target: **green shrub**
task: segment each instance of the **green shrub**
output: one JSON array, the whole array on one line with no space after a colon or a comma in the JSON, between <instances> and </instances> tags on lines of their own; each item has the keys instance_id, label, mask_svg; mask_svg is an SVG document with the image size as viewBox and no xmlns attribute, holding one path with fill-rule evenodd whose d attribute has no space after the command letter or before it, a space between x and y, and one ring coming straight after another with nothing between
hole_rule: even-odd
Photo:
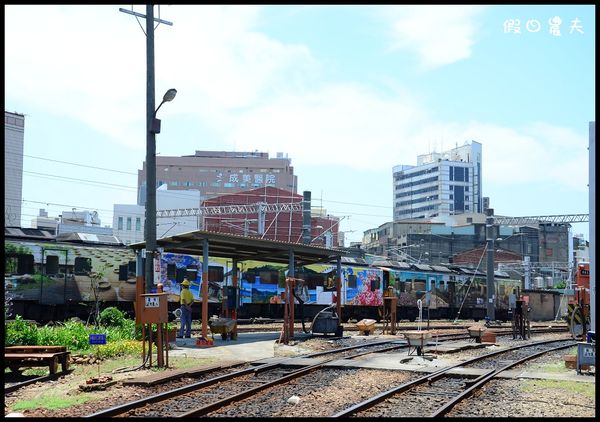
<instances>
[{"instance_id":1,"label":"green shrub","mask_svg":"<svg viewBox=\"0 0 600 422\"><path fill-rule=\"evenodd\" d=\"M95 351L96 356L102 359L110 358L123 355L134 354L141 354L143 349L142 348L142 343L138 341L132 340L121 340L117 341L112 341L104 345L99 345Z\"/></svg>"},{"instance_id":2,"label":"green shrub","mask_svg":"<svg viewBox=\"0 0 600 422\"><path fill-rule=\"evenodd\" d=\"M136 339L136 330L135 321L131 320L125 319L122 326L114 327L110 326L103 329L107 335L107 341L130 340Z\"/></svg>"},{"instance_id":3,"label":"green shrub","mask_svg":"<svg viewBox=\"0 0 600 422\"><path fill-rule=\"evenodd\" d=\"M35 323L23 320L21 316L17 314L15 320L5 322L5 346L22 345L38 345L38 329Z\"/></svg>"},{"instance_id":4,"label":"green shrub","mask_svg":"<svg viewBox=\"0 0 600 422\"><path fill-rule=\"evenodd\" d=\"M103 310L100 314L100 324L104 326L122 327L126 320L125 315L118 309L114 307L108 307Z\"/></svg>"},{"instance_id":5,"label":"green shrub","mask_svg":"<svg viewBox=\"0 0 600 422\"><path fill-rule=\"evenodd\" d=\"M21 316L17 316L14 321L6 321L5 346L20 345L56 345L65 346L71 351L88 351L93 348L89 343L89 334L106 334L107 345L100 347L106 347L109 354L113 353L123 354L133 347L131 344L138 343L133 340L141 340L141 326L136 326L135 321L123 318L117 326L107 326L99 328L89 327L80 322L68 321L52 326L37 327L35 323L23 320ZM109 311L107 315L117 315L113 311Z\"/></svg>"}]
</instances>

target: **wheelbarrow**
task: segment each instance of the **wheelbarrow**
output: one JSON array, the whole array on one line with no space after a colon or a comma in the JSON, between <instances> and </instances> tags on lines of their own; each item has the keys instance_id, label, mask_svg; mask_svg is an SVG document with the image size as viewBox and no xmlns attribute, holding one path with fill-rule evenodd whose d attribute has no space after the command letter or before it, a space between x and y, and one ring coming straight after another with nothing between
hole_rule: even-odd
<instances>
[{"instance_id":1,"label":"wheelbarrow","mask_svg":"<svg viewBox=\"0 0 600 422\"><path fill-rule=\"evenodd\" d=\"M229 339L233 340L237 340L237 321L233 319L229 318L211 318L208 322L211 334L214 341L214 334L220 334L222 339L225 340Z\"/></svg>"}]
</instances>

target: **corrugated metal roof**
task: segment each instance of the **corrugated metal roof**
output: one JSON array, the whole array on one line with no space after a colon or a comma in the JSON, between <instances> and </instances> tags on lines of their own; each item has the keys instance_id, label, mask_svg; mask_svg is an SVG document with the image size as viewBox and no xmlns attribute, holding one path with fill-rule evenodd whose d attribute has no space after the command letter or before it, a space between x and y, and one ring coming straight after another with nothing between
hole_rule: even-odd
<instances>
[{"instance_id":1,"label":"corrugated metal roof","mask_svg":"<svg viewBox=\"0 0 600 422\"><path fill-rule=\"evenodd\" d=\"M443 266L431 265L431 267L434 271L441 272L453 272L448 268Z\"/></svg>"},{"instance_id":2,"label":"corrugated metal roof","mask_svg":"<svg viewBox=\"0 0 600 422\"><path fill-rule=\"evenodd\" d=\"M157 239L157 248L163 248L165 252L169 252L192 255L203 255L204 240L208 242L208 251L210 256L235 259L239 261L253 260L288 264L292 252L297 266L324 262L328 262L340 256L344 260L345 251L312 246L304 244L262 239L258 238L201 230L196 230ZM143 249L146 242L138 242L128 246L135 250Z\"/></svg>"},{"instance_id":3,"label":"corrugated metal roof","mask_svg":"<svg viewBox=\"0 0 600 422\"><path fill-rule=\"evenodd\" d=\"M432 269L429 265L421 264L413 264L414 267L422 271L431 271Z\"/></svg>"},{"instance_id":4,"label":"corrugated metal roof","mask_svg":"<svg viewBox=\"0 0 600 422\"><path fill-rule=\"evenodd\" d=\"M7 227L5 227L5 236L24 237L40 239L53 239L56 237L49 232L49 231L41 229L31 228Z\"/></svg>"},{"instance_id":5,"label":"corrugated metal roof","mask_svg":"<svg viewBox=\"0 0 600 422\"><path fill-rule=\"evenodd\" d=\"M368 265L367 261L365 259L361 258L347 257L343 256L341 257L341 261L342 263L353 264L364 265Z\"/></svg>"},{"instance_id":6,"label":"corrugated metal roof","mask_svg":"<svg viewBox=\"0 0 600 422\"><path fill-rule=\"evenodd\" d=\"M69 233L59 234L56 238L58 241L94 243L100 244L119 245L124 245L116 236L86 233L76 232Z\"/></svg>"}]
</instances>

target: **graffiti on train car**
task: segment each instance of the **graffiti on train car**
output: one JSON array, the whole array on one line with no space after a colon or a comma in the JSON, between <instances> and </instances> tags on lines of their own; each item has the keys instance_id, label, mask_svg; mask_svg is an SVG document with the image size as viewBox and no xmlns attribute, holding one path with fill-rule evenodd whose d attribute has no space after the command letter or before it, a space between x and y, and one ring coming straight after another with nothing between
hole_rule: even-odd
<instances>
[{"instance_id":1,"label":"graffiti on train car","mask_svg":"<svg viewBox=\"0 0 600 422\"><path fill-rule=\"evenodd\" d=\"M92 247L70 244L35 242L15 242L5 241L5 288L10 291L15 299L30 300L51 305L55 304L76 303L80 301L89 301L96 297L103 301L129 301L133 299L127 290L128 269L135 268L134 254L129 250L124 248ZM135 284L132 291L135 293Z\"/></svg>"},{"instance_id":2,"label":"graffiti on train car","mask_svg":"<svg viewBox=\"0 0 600 422\"><path fill-rule=\"evenodd\" d=\"M101 301L130 302L135 301L136 287L136 258L132 249L122 246L107 246L61 242L5 239L5 289L15 301L34 302L44 305L59 305L84 304L97 298ZM459 308L464 316L467 310L485 310L486 290L485 275L464 273L455 268L448 267L443 271L435 271L413 266L408 270L364 265L341 264L340 303L350 310L358 309L377 314L377 308L383 306L383 297L392 294L398 296L398 307L404 309L416 309L419 298L440 317L452 317ZM267 263L256 261L243 261L238 263L238 305L241 314L246 306L248 317L270 317L272 312L279 312L281 307L271 306L285 303L285 282L289 272L288 265ZM302 303L315 309L338 302L338 267L334 262L295 267L294 277L301 280ZM160 280L170 302L179 302L180 283L186 278L190 281L192 293L196 301L201 301L201 291L203 266L202 257L163 253L160 260L161 266ZM232 261L211 257L208 262L209 300L211 311L218 312L223 299L223 287L232 285ZM510 297L521 285L521 281L496 276L496 309L508 310Z\"/></svg>"}]
</instances>

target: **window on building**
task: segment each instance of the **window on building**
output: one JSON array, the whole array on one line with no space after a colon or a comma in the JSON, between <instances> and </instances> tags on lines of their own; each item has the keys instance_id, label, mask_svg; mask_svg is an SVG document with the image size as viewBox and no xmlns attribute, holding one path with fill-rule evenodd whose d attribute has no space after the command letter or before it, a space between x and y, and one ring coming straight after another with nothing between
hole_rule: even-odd
<instances>
[{"instance_id":1,"label":"window on building","mask_svg":"<svg viewBox=\"0 0 600 422\"><path fill-rule=\"evenodd\" d=\"M131 217L127 217L127 223L126 230L131 231L132 227L132 219Z\"/></svg>"},{"instance_id":2,"label":"window on building","mask_svg":"<svg viewBox=\"0 0 600 422\"><path fill-rule=\"evenodd\" d=\"M450 201L451 200L453 200L453 196L451 193L449 196Z\"/></svg>"},{"instance_id":3,"label":"window on building","mask_svg":"<svg viewBox=\"0 0 600 422\"><path fill-rule=\"evenodd\" d=\"M123 217L118 217L118 230L123 230Z\"/></svg>"},{"instance_id":4,"label":"window on building","mask_svg":"<svg viewBox=\"0 0 600 422\"><path fill-rule=\"evenodd\" d=\"M464 205L464 208L466 211L469 210L469 205Z\"/></svg>"},{"instance_id":5,"label":"window on building","mask_svg":"<svg viewBox=\"0 0 600 422\"><path fill-rule=\"evenodd\" d=\"M136 231L141 231L141 219L140 217L136 217Z\"/></svg>"},{"instance_id":6,"label":"window on building","mask_svg":"<svg viewBox=\"0 0 600 422\"><path fill-rule=\"evenodd\" d=\"M469 196L465 196L465 201L469 201Z\"/></svg>"},{"instance_id":7,"label":"window on building","mask_svg":"<svg viewBox=\"0 0 600 422\"><path fill-rule=\"evenodd\" d=\"M469 186L465 187L465 192L468 192L469 191L469 187L467 187Z\"/></svg>"}]
</instances>

